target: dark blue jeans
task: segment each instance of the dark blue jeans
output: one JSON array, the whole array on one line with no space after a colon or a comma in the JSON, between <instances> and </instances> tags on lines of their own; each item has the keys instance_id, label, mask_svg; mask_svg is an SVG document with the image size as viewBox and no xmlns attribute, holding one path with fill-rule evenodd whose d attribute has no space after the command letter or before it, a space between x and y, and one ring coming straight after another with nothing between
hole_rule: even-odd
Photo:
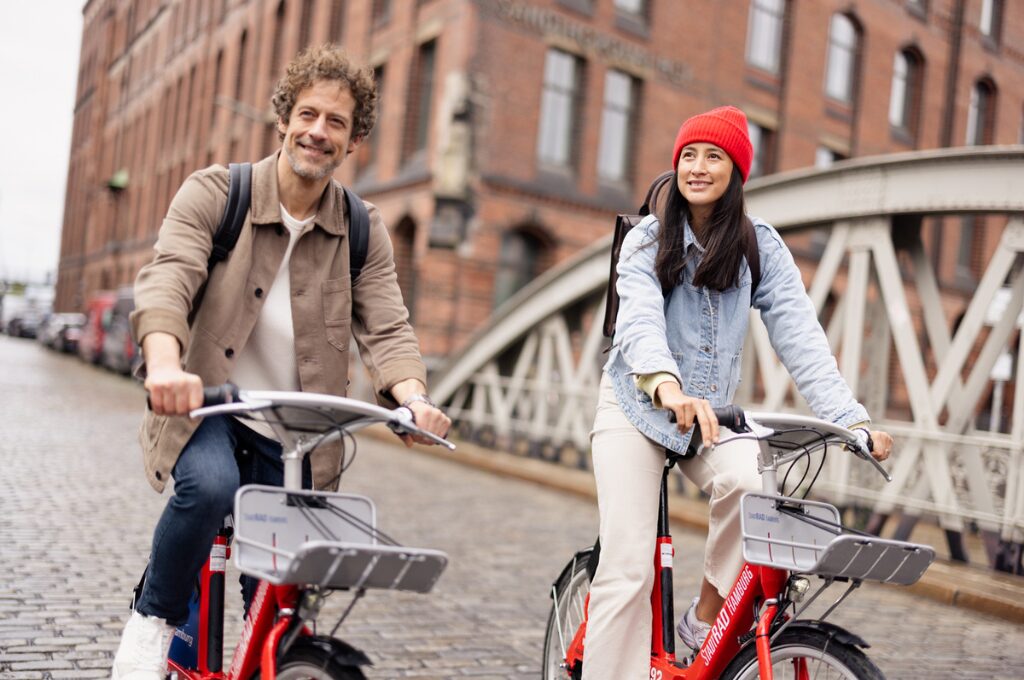
<instances>
[{"instance_id":1,"label":"dark blue jeans","mask_svg":"<svg viewBox=\"0 0 1024 680\"><path fill-rule=\"evenodd\" d=\"M188 619L188 602L202 567L209 554L213 540L225 517L232 511L235 492L244 484L282 485L283 479L282 449L280 444L257 433L230 416L205 418L184 448L173 469L174 494L169 500L155 529L147 575L136 609L141 614L160 617L176 627ZM255 592L257 581L243 575L241 581L246 610ZM309 489L311 477L308 458L303 464L303 486Z\"/></svg>"}]
</instances>

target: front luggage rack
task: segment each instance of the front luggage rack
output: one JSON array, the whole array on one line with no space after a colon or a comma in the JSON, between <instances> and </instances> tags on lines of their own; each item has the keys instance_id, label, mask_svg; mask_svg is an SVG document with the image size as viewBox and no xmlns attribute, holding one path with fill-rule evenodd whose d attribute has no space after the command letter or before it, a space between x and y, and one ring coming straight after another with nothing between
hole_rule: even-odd
<instances>
[{"instance_id":1,"label":"front luggage rack","mask_svg":"<svg viewBox=\"0 0 1024 680\"><path fill-rule=\"evenodd\" d=\"M774 567L792 572L817 575L827 579L844 579L912 585L918 581L935 557L935 549L926 545L887 539L851 532L841 525L839 510L830 504L786 497L748 493L741 499L741 521L744 559L749 563Z\"/></svg>"},{"instance_id":2,"label":"front luggage rack","mask_svg":"<svg viewBox=\"0 0 1024 680\"><path fill-rule=\"evenodd\" d=\"M370 498L356 494L285 490L279 487L248 485L241 488L235 497L235 563L242 572L277 585L286 584L315 585L325 589L358 589L371 588L429 592L447 565L447 555L442 551L398 545L376 528L376 509Z\"/></svg>"}]
</instances>

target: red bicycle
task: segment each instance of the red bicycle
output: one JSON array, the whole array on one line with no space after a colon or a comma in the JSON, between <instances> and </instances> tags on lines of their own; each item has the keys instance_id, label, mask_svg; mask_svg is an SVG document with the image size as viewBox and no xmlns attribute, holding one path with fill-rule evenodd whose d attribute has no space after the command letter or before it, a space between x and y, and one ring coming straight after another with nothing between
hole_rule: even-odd
<instances>
[{"instance_id":1,"label":"red bicycle","mask_svg":"<svg viewBox=\"0 0 1024 680\"><path fill-rule=\"evenodd\" d=\"M741 502L744 564L703 646L685 659L676 658L672 588L672 540L669 532L667 480L670 470L683 456L669 452L662 478L652 604L651 680L756 679L791 678L798 680L836 678L873 680L885 677L862 651L868 645L860 636L824 620L865 580L908 585L916 582L935 558L931 546L882 539L842 527L839 511L832 505L805 499L821 469L829 446L840 446L872 464L888 481L892 479L870 454L870 441L865 431L854 432L815 418L781 413L746 413L732 405L714 410L719 423L742 437L756 439L760 447L758 465L763 484L763 494L746 493ZM581 679L590 584L599 561L600 545L579 551L564 568L550 590L553 600L544 646L543 679ZM846 589L818 619L799 618L824 591L835 583L846 583ZM687 457L700 454L700 432L695 430ZM786 495L787 477L795 470L800 478ZM778 471L786 469L780 494ZM811 594L813 576L820 582Z\"/></svg>"},{"instance_id":2,"label":"red bicycle","mask_svg":"<svg viewBox=\"0 0 1024 680\"><path fill-rule=\"evenodd\" d=\"M239 390L229 385L204 390L204 407L191 413L192 417L228 416L259 419L269 424L283 441L284 487L246 485L236 494L233 518L234 561L242 572L260 579L229 669L223 671L224 595L225 570L232 530L226 527L216 538L208 562L203 568L189 623L176 630L167 672L171 678L293 680L300 678L357 680L365 677L359 667L371 664L365 653L334 636L339 627L368 587L429 593L447 564L447 556L439 550L403 547L376 528L376 512L371 498L352 494L301 490L303 457L325 442L348 437L346 467L354 454L353 431L377 423L385 423L398 434L419 434L451 449L454 445L417 427L408 408L388 409L351 399L311 393ZM317 633L317 620L326 597L334 591L349 591L353 598L328 634Z\"/></svg>"}]
</instances>

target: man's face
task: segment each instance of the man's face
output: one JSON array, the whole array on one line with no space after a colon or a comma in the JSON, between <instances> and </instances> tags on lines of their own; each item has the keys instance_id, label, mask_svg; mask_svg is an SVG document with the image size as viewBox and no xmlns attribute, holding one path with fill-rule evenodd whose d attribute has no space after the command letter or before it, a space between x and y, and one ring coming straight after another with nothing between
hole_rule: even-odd
<instances>
[{"instance_id":1,"label":"man's face","mask_svg":"<svg viewBox=\"0 0 1024 680\"><path fill-rule=\"evenodd\" d=\"M294 173L303 179L318 181L331 175L349 153L354 150L361 140L351 138L355 101L347 86L339 82L322 80L300 92L292 109L289 121L278 120L278 128L284 135L283 150Z\"/></svg>"}]
</instances>

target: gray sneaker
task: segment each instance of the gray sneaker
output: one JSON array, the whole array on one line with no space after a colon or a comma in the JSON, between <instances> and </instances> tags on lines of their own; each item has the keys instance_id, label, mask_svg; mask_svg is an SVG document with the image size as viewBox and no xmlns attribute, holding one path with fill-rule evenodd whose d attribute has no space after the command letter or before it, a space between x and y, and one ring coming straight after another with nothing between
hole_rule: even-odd
<instances>
[{"instance_id":1,"label":"gray sneaker","mask_svg":"<svg viewBox=\"0 0 1024 680\"><path fill-rule=\"evenodd\" d=\"M710 632L712 626L698 619L696 615L696 607L700 597L695 597L690 606L684 615L680 620L677 627L677 632L682 642L695 652L699 650Z\"/></svg>"}]
</instances>

